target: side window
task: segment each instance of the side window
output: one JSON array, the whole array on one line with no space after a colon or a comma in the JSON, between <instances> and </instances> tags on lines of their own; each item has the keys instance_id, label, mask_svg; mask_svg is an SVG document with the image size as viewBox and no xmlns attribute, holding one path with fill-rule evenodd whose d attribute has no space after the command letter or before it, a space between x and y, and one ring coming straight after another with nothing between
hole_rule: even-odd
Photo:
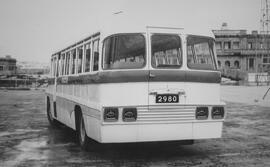
<instances>
[{"instance_id":1,"label":"side window","mask_svg":"<svg viewBox=\"0 0 270 167\"><path fill-rule=\"evenodd\" d=\"M103 43L103 69L129 69L142 68L145 64L145 57L146 53L145 40L144 36L140 34L119 34L121 35L117 35L110 37L106 38Z\"/></svg>"},{"instance_id":2,"label":"side window","mask_svg":"<svg viewBox=\"0 0 270 167\"><path fill-rule=\"evenodd\" d=\"M69 69L70 65L69 67L70 61L70 52L67 52L66 55L66 61L65 70L65 74L68 75L69 73Z\"/></svg>"},{"instance_id":3,"label":"side window","mask_svg":"<svg viewBox=\"0 0 270 167\"><path fill-rule=\"evenodd\" d=\"M53 75L55 78L57 71L57 64L56 57L54 55L53 62Z\"/></svg>"},{"instance_id":4,"label":"side window","mask_svg":"<svg viewBox=\"0 0 270 167\"><path fill-rule=\"evenodd\" d=\"M77 68L78 73L81 73L82 71L82 65L83 51L83 47L79 47L77 50L78 52L76 53L78 53Z\"/></svg>"},{"instance_id":5,"label":"side window","mask_svg":"<svg viewBox=\"0 0 270 167\"><path fill-rule=\"evenodd\" d=\"M54 76L54 59L52 57L51 62L51 70L50 73L51 71L51 76Z\"/></svg>"},{"instance_id":6,"label":"side window","mask_svg":"<svg viewBox=\"0 0 270 167\"><path fill-rule=\"evenodd\" d=\"M72 57L71 66L71 74L75 74L75 70L76 56L76 51L74 48L71 52L71 57L72 55L71 59Z\"/></svg>"},{"instance_id":7,"label":"side window","mask_svg":"<svg viewBox=\"0 0 270 167\"><path fill-rule=\"evenodd\" d=\"M58 72L57 70L58 70L57 66L58 64L57 59L57 55L55 55L54 58L54 77L56 77Z\"/></svg>"},{"instance_id":8,"label":"side window","mask_svg":"<svg viewBox=\"0 0 270 167\"><path fill-rule=\"evenodd\" d=\"M190 69L205 70L216 70L216 66L214 56L214 40L210 38L206 37L194 36L191 36L191 35L187 37L187 65Z\"/></svg>"},{"instance_id":9,"label":"side window","mask_svg":"<svg viewBox=\"0 0 270 167\"><path fill-rule=\"evenodd\" d=\"M91 52L90 43L89 43L85 45L85 63L84 61L85 65L84 63L85 67L85 71L83 72L89 72L90 70L90 66Z\"/></svg>"},{"instance_id":10,"label":"side window","mask_svg":"<svg viewBox=\"0 0 270 167\"><path fill-rule=\"evenodd\" d=\"M95 40L93 43L93 71L97 71L98 69L99 55L98 48L99 40Z\"/></svg>"},{"instance_id":11,"label":"side window","mask_svg":"<svg viewBox=\"0 0 270 167\"><path fill-rule=\"evenodd\" d=\"M154 34L151 38L152 58L152 62L151 60L152 67L157 68L177 68L181 67L182 63L181 40L179 36L177 35L158 34Z\"/></svg>"},{"instance_id":12,"label":"side window","mask_svg":"<svg viewBox=\"0 0 270 167\"><path fill-rule=\"evenodd\" d=\"M60 76L61 68L61 57L59 53L57 61L57 77Z\"/></svg>"},{"instance_id":13,"label":"side window","mask_svg":"<svg viewBox=\"0 0 270 167\"><path fill-rule=\"evenodd\" d=\"M61 57L61 75L64 75L64 71L65 67L64 69L65 63L65 54L62 54Z\"/></svg>"},{"instance_id":14,"label":"side window","mask_svg":"<svg viewBox=\"0 0 270 167\"><path fill-rule=\"evenodd\" d=\"M60 60L60 55L55 55L54 62L54 76L57 77L59 76L59 72Z\"/></svg>"}]
</instances>

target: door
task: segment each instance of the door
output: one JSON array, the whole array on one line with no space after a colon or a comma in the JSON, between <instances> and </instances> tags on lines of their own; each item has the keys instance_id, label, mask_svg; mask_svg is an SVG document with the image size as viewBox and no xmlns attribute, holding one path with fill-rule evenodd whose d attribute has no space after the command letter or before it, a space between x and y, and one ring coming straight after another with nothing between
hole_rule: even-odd
<instances>
[{"instance_id":1,"label":"door","mask_svg":"<svg viewBox=\"0 0 270 167\"><path fill-rule=\"evenodd\" d=\"M148 27L149 54L149 97L148 101L149 105L149 110L151 110L151 107L158 106L168 106L185 105L185 72L183 69L183 53L182 46L183 46L180 34L181 34L182 29L175 29Z\"/></svg>"}]
</instances>

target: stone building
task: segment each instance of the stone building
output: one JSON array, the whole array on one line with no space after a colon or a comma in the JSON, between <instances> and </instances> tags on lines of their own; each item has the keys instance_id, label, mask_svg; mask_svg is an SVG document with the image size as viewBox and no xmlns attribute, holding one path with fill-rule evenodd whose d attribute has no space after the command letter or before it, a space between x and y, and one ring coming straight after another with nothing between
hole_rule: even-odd
<instances>
[{"instance_id":1,"label":"stone building","mask_svg":"<svg viewBox=\"0 0 270 167\"><path fill-rule=\"evenodd\" d=\"M247 73L265 73L270 72L270 35L260 34L256 31L252 31L249 35L246 30L233 30L223 29L221 30L213 30L216 40L216 45L218 60L218 65L221 70L226 71L226 69L235 69L242 72Z\"/></svg>"},{"instance_id":2,"label":"stone building","mask_svg":"<svg viewBox=\"0 0 270 167\"><path fill-rule=\"evenodd\" d=\"M5 57L0 57L0 75L11 75L16 73L16 59L12 58L12 57L8 55Z\"/></svg>"}]
</instances>

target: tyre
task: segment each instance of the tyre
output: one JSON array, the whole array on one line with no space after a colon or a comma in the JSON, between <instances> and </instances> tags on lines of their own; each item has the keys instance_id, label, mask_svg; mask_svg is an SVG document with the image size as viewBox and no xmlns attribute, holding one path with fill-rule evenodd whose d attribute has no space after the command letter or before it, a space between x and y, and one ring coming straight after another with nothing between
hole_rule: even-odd
<instances>
[{"instance_id":1,"label":"tyre","mask_svg":"<svg viewBox=\"0 0 270 167\"><path fill-rule=\"evenodd\" d=\"M84 120L82 115L80 112L78 120L79 121L78 124L78 137L79 143L82 149L84 150L88 150L88 149L90 145L91 141L87 135L86 133Z\"/></svg>"}]
</instances>

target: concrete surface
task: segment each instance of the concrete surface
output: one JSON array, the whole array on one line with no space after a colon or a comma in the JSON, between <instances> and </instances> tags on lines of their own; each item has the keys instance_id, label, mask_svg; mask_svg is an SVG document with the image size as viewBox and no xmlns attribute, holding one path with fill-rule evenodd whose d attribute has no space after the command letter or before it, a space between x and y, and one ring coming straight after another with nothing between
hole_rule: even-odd
<instances>
[{"instance_id":1,"label":"concrete surface","mask_svg":"<svg viewBox=\"0 0 270 167\"><path fill-rule=\"evenodd\" d=\"M131 144L109 145L94 145L92 150L87 152L80 149L75 140L75 133L68 128L63 127L54 129L49 126L46 116L45 109L45 100L43 92L39 91L6 91L0 90L0 166L2 167L61 166L146 166L201 166L205 167L212 166L270 166L270 108L265 105L255 105L258 103L253 103L253 98L247 98L257 92L249 87L238 89L241 87L222 87L222 99L226 101L227 105L226 109L228 113L224 128L223 138L219 139L203 140L198 140L192 145L183 146L176 143Z\"/></svg>"}]
</instances>

